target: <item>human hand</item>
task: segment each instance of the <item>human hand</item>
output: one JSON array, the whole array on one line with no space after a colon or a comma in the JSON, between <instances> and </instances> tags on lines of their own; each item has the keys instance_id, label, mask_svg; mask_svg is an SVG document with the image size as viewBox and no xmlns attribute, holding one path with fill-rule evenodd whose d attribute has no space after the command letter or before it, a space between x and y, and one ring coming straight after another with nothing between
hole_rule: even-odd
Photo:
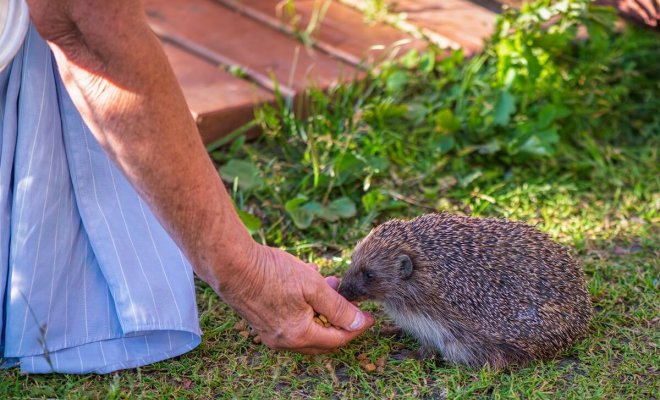
<instances>
[{"instance_id":1,"label":"human hand","mask_svg":"<svg viewBox=\"0 0 660 400\"><path fill-rule=\"evenodd\" d=\"M346 344L371 326L374 321L372 316L361 311L335 291L338 281L333 277L324 279L317 271L314 265L305 263L290 254L278 249L256 244L256 249L250 266L244 269L245 273L226 278L219 291L222 298L247 320L252 327L261 337L263 343L274 349L291 350L307 354L317 354L331 351ZM334 327L326 328L313 322L314 311L326 316L328 320Z\"/></svg>"}]
</instances>

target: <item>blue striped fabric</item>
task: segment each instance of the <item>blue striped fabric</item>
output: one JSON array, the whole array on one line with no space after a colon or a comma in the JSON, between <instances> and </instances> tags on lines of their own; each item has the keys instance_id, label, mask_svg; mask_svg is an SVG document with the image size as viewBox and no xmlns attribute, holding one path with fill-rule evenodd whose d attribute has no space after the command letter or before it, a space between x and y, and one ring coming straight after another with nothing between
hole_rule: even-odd
<instances>
[{"instance_id":1,"label":"blue striped fabric","mask_svg":"<svg viewBox=\"0 0 660 400\"><path fill-rule=\"evenodd\" d=\"M0 355L5 366L19 365L23 372L103 373L139 366L182 354L199 345L200 337L192 270L189 263L124 177L114 166L91 134L65 91L49 48L31 26L22 49L0 76L0 304Z\"/></svg>"}]
</instances>

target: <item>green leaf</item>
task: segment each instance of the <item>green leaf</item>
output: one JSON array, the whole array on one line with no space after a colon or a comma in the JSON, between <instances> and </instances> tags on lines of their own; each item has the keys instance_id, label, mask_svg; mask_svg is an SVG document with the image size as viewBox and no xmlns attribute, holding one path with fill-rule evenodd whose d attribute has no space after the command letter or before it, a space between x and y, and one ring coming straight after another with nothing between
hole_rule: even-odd
<instances>
[{"instance_id":1,"label":"green leaf","mask_svg":"<svg viewBox=\"0 0 660 400\"><path fill-rule=\"evenodd\" d=\"M523 53L526 65L527 74L526 79L533 82L538 78L541 73L542 68L537 57L534 54L531 48L525 47Z\"/></svg>"},{"instance_id":2,"label":"green leaf","mask_svg":"<svg viewBox=\"0 0 660 400\"><path fill-rule=\"evenodd\" d=\"M382 191L378 190L372 190L362 196L361 201L366 211L369 212L377 211L383 209L385 204L389 201L389 197L385 195Z\"/></svg>"},{"instance_id":3,"label":"green leaf","mask_svg":"<svg viewBox=\"0 0 660 400\"><path fill-rule=\"evenodd\" d=\"M405 204L394 199L393 200L391 196L381 189L376 189L370 191L361 197L361 201L366 211L370 213L375 212L399 208L404 208L407 206Z\"/></svg>"},{"instance_id":4,"label":"green leaf","mask_svg":"<svg viewBox=\"0 0 660 400\"><path fill-rule=\"evenodd\" d=\"M311 201L309 202L304 204L301 208L302 210L315 216L319 215L323 210L323 206L319 203L315 201Z\"/></svg>"},{"instance_id":5,"label":"green leaf","mask_svg":"<svg viewBox=\"0 0 660 400\"><path fill-rule=\"evenodd\" d=\"M538 127L542 129L549 127L557 119L563 118L570 115L570 110L563 106L557 106L553 104L547 104L540 109L538 120Z\"/></svg>"},{"instance_id":6,"label":"green leaf","mask_svg":"<svg viewBox=\"0 0 660 400\"><path fill-rule=\"evenodd\" d=\"M386 84L387 90L391 93L398 93L402 91L408 81L407 73L402 70L397 70L390 75L387 79Z\"/></svg>"},{"instance_id":7,"label":"green leaf","mask_svg":"<svg viewBox=\"0 0 660 400\"><path fill-rule=\"evenodd\" d=\"M285 203L285 208L291 217L297 228L304 229L309 228L315 217L319 215L322 211L322 205L315 201L307 202L307 197L300 196Z\"/></svg>"},{"instance_id":8,"label":"green leaf","mask_svg":"<svg viewBox=\"0 0 660 400\"><path fill-rule=\"evenodd\" d=\"M415 124L418 125L422 123L426 117L428 112L428 108L424 104L417 102L409 102L407 105L407 112L406 117L410 120Z\"/></svg>"},{"instance_id":9,"label":"green leaf","mask_svg":"<svg viewBox=\"0 0 660 400\"><path fill-rule=\"evenodd\" d=\"M364 114L364 121L370 124L387 124L391 120L395 120L405 116L408 110L407 105L395 104L390 101L382 101L384 102L379 102L371 109L367 109Z\"/></svg>"},{"instance_id":10,"label":"green leaf","mask_svg":"<svg viewBox=\"0 0 660 400\"><path fill-rule=\"evenodd\" d=\"M365 163L361 160L351 153L345 153L345 154L338 156L335 160L333 167L334 174L337 180L337 184L341 186L352 183L365 173Z\"/></svg>"},{"instance_id":11,"label":"green leaf","mask_svg":"<svg viewBox=\"0 0 660 400\"><path fill-rule=\"evenodd\" d=\"M259 231L262 225L261 220L257 217L249 213L239 209L237 212L241 220L251 235Z\"/></svg>"},{"instance_id":12,"label":"green leaf","mask_svg":"<svg viewBox=\"0 0 660 400\"><path fill-rule=\"evenodd\" d=\"M461 125L461 121L454 116L453 112L449 109L444 109L439 111L436 115L436 128L438 132L446 134L452 134L456 132L460 129Z\"/></svg>"},{"instance_id":13,"label":"green leaf","mask_svg":"<svg viewBox=\"0 0 660 400\"><path fill-rule=\"evenodd\" d=\"M356 215L357 210L355 204L352 200L347 197L342 197L333 201L332 201L328 207L332 211L342 218L350 218Z\"/></svg>"},{"instance_id":14,"label":"green leaf","mask_svg":"<svg viewBox=\"0 0 660 400\"><path fill-rule=\"evenodd\" d=\"M450 151L454 147L455 141L452 137L448 136L442 136L437 138L431 143L434 148L440 153L440 155L444 154Z\"/></svg>"},{"instance_id":15,"label":"green leaf","mask_svg":"<svg viewBox=\"0 0 660 400\"><path fill-rule=\"evenodd\" d=\"M418 51L415 49L411 49L404 55L400 58L399 62L405 67L410 69L414 68L418 65L420 57Z\"/></svg>"},{"instance_id":16,"label":"green leaf","mask_svg":"<svg viewBox=\"0 0 660 400\"><path fill-rule=\"evenodd\" d=\"M328 206L323 208L318 216L328 221L332 222L336 221L341 218L350 218L356 215L357 210L355 205L352 200L346 197L342 197L331 202Z\"/></svg>"},{"instance_id":17,"label":"green leaf","mask_svg":"<svg viewBox=\"0 0 660 400\"><path fill-rule=\"evenodd\" d=\"M587 21L586 24L590 44L592 48L599 50L607 46L609 42L609 38L608 29L604 26L598 23L594 23L590 21Z\"/></svg>"},{"instance_id":18,"label":"green leaf","mask_svg":"<svg viewBox=\"0 0 660 400\"><path fill-rule=\"evenodd\" d=\"M245 135L242 135L232 142L229 148L229 153L233 154L237 152L245 145L246 137Z\"/></svg>"},{"instance_id":19,"label":"green leaf","mask_svg":"<svg viewBox=\"0 0 660 400\"><path fill-rule=\"evenodd\" d=\"M327 221L334 222L341 218L350 218L356 215L356 207L352 200L346 197L342 197L333 201L326 207L315 201L307 201L307 196L300 196L289 201L285 204L285 208L291 217L297 228L304 229L308 228L317 217L321 218Z\"/></svg>"},{"instance_id":20,"label":"green leaf","mask_svg":"<svg viewBox=\"0 0 660 400\"><path fill-rule=\"evenodd\" d=\"M555 145L559 140L559 136L555 129L547 129L549 130L542 131L532 135L524 142L520 148L520 151L526 153L542 156L554 154L555 150Z\"/></svg>"},{"instance_id":21,"label":"green leaf","mask_svg":"<svg viewBox=\"0 0 660 400\"><path fill-rule=\"evenodd\" d=\"M419 66L419 70L426 74L428 74L434 70L436 57L434 52L428 51L420 57Z\"/></svg>"},{"instance_id":22,"label":"green leaf","mask_svg":"<svg viewBox=\"0 0 660 400\"><path fill-rule=\"evenodd\" d=\"M481 154L493 154L497 152L501 149L501 145L499 139L495 139L485 144L478 146L478 152Z\"/></svg>"},{"instance_id":23,"label":"green leaf","mask_svg":"<svg viewBox=\"0 0 660 400\"><path fill-rule=\"evenodd\" d=\"M496 102L493 110L494 124L502 126L508 124L510 120L511 115L515 112L516 108L515 103L515 99L509 92L505 90L501 90L498 94Z\"/></svg>"},{"instance_id":24,"label":"green leaf","mask_svg":"<svg viewBox=\"0 0 660 400\"><path fill-rule=\"evenodd\" d=\"M389 162L387 158L382 157L373 155L375 156L366 156L365 159L372 172L381 173L389 168Z\"/></svg>"},{"instance_id":25,"label":"green leaf","mask_svg":"<svg viewBox=\"0 0 660 400\"><path fill-rule=\"evenodd\" d=\"M263 185L263 181L260 176L258 168L252 163L250 161L237 159L233 159L219 169L222 179L229 183L233 183L237 178L239 188L246 190L254 188L259 188Z\"/></svg>"}]
</instances>

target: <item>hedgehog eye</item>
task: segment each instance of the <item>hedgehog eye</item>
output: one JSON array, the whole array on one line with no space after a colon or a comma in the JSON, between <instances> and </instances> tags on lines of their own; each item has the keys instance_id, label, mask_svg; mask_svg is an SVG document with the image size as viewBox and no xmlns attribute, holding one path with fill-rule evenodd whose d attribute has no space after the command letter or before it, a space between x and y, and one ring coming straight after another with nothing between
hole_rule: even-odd
<instances>
[{"instance_id":1,"label":"hedgehog eye","mask_svg":"<svg viewBox=\"0 0 660 400\"><path fill-rule=\"evenodd\" d=\"M364 277L368 280L370 280L374 278L374 273L370 271L365 271L364 273Z\"/></svg>"}]
</instances>

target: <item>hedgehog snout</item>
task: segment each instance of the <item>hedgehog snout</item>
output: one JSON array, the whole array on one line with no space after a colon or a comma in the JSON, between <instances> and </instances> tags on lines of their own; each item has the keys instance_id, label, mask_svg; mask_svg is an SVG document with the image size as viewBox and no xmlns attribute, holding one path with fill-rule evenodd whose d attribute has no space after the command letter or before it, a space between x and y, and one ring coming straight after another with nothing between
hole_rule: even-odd
<instances>
[{"instance_id":1,"label":"hedgehog snout","mask_svg":"<svg viewBox=\"0 0 660 400\"><path fill-rule=\"evenodd\" d=\"M362 285L358 284L352 279L348 276L345 276L342 280L338 289L338 293L344 297L349 301L360 301L366 298L367 292L366 288Z\"/></svg>"}]
</instances>

